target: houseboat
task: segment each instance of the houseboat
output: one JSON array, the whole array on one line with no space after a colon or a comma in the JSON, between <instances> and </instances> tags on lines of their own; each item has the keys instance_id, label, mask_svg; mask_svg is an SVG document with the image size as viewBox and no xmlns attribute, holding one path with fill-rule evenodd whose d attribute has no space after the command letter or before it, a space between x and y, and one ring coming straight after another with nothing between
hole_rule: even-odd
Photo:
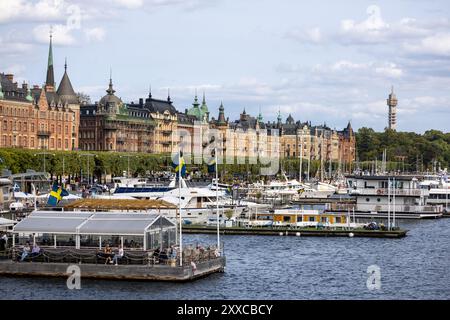
<instances>
[{"instance_id":1,"label":"houseboat","mask_svg":"<svg viewBox=\"0 0 450 320\"><path fill-rule=\"evenodd\" d=\"M346 211L350 209L355 211L356 218L385 218L392 217L395 212L396 218L434 218L441 217L443 212L443 206L429 204L428 199L430 194L430 190L426 188L421 188L417 177L406 175L350 175L346 177L349 188L349 194L357 200L355 205L330 204L329 211Z\"/></svg>"}]
</instances>

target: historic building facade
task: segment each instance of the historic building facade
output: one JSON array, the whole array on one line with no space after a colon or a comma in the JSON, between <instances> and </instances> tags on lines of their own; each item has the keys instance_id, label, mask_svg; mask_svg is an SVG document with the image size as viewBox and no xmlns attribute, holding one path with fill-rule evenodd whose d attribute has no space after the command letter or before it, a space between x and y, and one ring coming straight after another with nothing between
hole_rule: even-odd
<instances>
[{"instance_id":1,"label":"historic building facade","mask_svg":"<svg viewBox=\"0 0 450 320\"><path fill-rule=\"evenodd\" d=\"M155 122L152 117L150 110L144 107L142 99L139 104L124 104L121 99L116 96L113 86L112 79L110 79L109 86L104 97L96 104L88 104L81 106L80 129L80 146L82 150L108 151L125 152L140 152L151 153L155 151Z\"/></svg>"},{"instance_id":2,"label":"historic building facade","mask_svg":"<svg viewBox=\"0 0 450 320\"><path fill-rule=\"evenodd\" d=\"M50 41L47 74L45 85L41 87L35 85L31 88L24 82L20 87L14 80L14 76L10 74L0 74L0 147L53 150L78 150L78 139L79 117L80 108L78 99L67 73L67 62L65 66L65 71L57 90L55 85L54 76L52 46L52 37Z\"/></svg>"}]
</instances>

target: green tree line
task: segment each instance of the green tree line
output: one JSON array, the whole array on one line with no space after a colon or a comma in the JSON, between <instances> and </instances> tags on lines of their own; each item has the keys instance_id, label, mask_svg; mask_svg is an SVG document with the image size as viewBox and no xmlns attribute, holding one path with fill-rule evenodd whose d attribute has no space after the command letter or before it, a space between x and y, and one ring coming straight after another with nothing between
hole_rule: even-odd
<instances>
[{"instance_id":1,"label":"green tree line","mask_svg":"<svg viewBox=\"0 0 450 320\"><path fill-rule=\"evenodd\" d=\"M399 132L387 129L383 132L375 132L373 129L364 127L359 129L356 134L357 150L357 159L360 164L367 167L377 159L378 161L382 160L383 151L386 150L388 166L388 169L395 169L409 171L423 171L430 170L434 167L449 168L450 160L450 133L446 133L436 130L429 130L422 134L411 132Z\"/></svg>"}]
</instances>

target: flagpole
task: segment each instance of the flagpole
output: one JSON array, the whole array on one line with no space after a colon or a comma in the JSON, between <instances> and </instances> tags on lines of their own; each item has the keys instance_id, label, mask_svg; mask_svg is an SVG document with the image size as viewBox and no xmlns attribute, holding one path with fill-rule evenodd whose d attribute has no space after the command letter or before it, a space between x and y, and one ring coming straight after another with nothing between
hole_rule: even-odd
<instances>
[{"instance_id":1,"label":"flagpole","mask_svg":"<svg viewBox=\"0 0 450 320\"><path fill-rule=\"evenodd\" d=\"M390 202L391 198L390 191L391 193L391 188L390 184L391 182L389 177L388 180L388 230L390 230L390 210L391 206Z\"/></svg>"},{"instance_id":2,"label":"flagpole","mask_svg":"<svg viewBox=\"0 0 450 320\"><path fill-rule=\"evenodd\" d=\"M181 181L182 177L181 176L181 152L179 148L178 155L178 174L177 172L179 179L179 231L180 251L180 266L184 265L183 264L182 241L182 230L181 203Z\"/></svg>"},{"instance_id":3,"label":"flagpole","mask_svg":"<svg viewBox=\"0 0 450 320\"><path fill-rule=\"evenodd\" d=\"M218 193L218 173L217 154L217 148L215 148L215 162L216 180L216 205L217 231L217 249L219 253L220 251L220 236L219 217L219 212Z\"/></svg>"},{"instance_id":4,"label":"flagpole","mask_svg":"<svg viewBox=\"0 0 450 320\"><path fill-rule=\"evenodd\" d=\"M395 219L396 209L396 181L394 177L393 179L394 183L393 190L393 226L395 229L395 223L396 223Z\"/></svg>"}]
</instances>

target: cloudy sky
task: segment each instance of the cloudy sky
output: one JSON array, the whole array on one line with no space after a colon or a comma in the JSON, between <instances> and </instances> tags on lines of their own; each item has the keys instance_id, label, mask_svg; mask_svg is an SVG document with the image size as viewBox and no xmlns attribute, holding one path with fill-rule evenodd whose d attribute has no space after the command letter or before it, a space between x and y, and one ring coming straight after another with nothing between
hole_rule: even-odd
<instances>
[{"instance_id":1,"label":"cloudy sky","mask_svg":"<svg viewBox=\"0 0 450 320\"><path fill-rule=\"evenodd\" d=\"M384 1L346 0L339 1L255 0L0 0L0 72L13 72L18 80L41 85L45 80L50 25L53 25L55 71L58 81L62 77L64 58L68 58L69 74L76 91L86 92L97 102L105 92L111 67L117 96L128 102L147 96L150 84L154 97L166 98L168 87L176 108L183 110L191 104L196 88L200 94L204 89L212 116L217 116L220 100L224 103L226 115L234 120L243 109L255 115L261 110L265 120L273 121L280 109L284 119L291 113L296 120L310 120L314 124L325 123L331 127L341 129L350 119L355 129L366 125L382 131L387 125L386 99L392 84L399 100L398 115L398 130L422 132L433 127L447 132L450 125L450 7L448 0L404 0Z\"/></svg>"}]
</instances>

